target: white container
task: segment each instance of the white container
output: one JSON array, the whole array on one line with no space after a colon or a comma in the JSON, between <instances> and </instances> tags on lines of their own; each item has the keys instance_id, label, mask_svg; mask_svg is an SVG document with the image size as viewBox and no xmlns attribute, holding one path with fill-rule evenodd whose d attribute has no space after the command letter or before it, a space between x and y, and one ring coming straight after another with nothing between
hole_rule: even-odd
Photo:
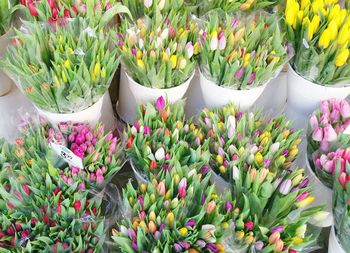
<instances>
[{"instance_id":1,"label":"white container","mask_svg":"<svg viewBox=\"0 0 350 253\"><path fill-rule=\"evenodd\" d=\"M93 126L94 126L101 121L101 123L106 124L106 130L113 130L110 125L110 122L114 122L114 116L111 112L112 108L111 102L108 91L95 103L95 104L88 108L82 111L74 113L63 114L57 113L53 113L45 111L36 107L39 114L47 118L50 123L55 125L61 122L72 121L70 122L76 123L81 122L88 123ZM110 108L104 110L102 108Z\"/></svg>"},{"instance_id":2,"label":"white container","mask_svg":"<svg viewBox=\"0 0 350 253\"><path fill-rule=\"evenodd\" d=\"M126 72L124 68L122 68L121 73L121 81L119 93L120 101L118 104L118 113L124 121L130 123L134 123L136 117L137 109L139 104L143 104L155 101L158 97L163 96L165 99L166 97L171 104L183 98L189 86L194 74L182 84L178 86L172 88L162 89L158 89L146 87L139 84L132 79ZM130 93L133 97L133 99L124 99L126 98L130 98ZM129 91L126 86L126 82L128 84Z\"/></svg>"},{"instance_id":3,"label":"white container","mask_svg":"<svg viewBox=\"0 0 350 253\"><path fill-rule=\"evenodd\" d=\"M252 107L257 100L266 88L268 82L258 87L252 89L246 90L237 90L219 86L215 82L208 80L200 70L200 84L203 95L204 100L206 107L211 108L216 108L221 107L230 103L232 103L236 106L239 106L241 110L245 111Z\"/></svg>"},{"instance_id":4,"label":"white container","mask_svg":"<svg viewBox=\"0 0 350 253\"><path fill-rule=\"evenodd\" d=\"M322 100L327 100L332 98L343 99L347 97L350 93L350 85L347 87L342 87L324 86L316 84L305 79L296 73L290 64L288 67L287 83L288 87L287 93L288 95L287 99L288 107L290 107L298 114L304 115L305 118L314 111L319 105Z\"/></svg>"},{"instance_id":5,"label":"white container","mask_svg":"<svg viewBox=\"0 0 350 253\"><path fill-rule=\"evenodd\" d=\"M332 226L329 237L328 252L329 253L345 253L344 249L342 247L339 242L335 233L335 229L334 226Z\"/></svg>"},{"instance_id":6,"label":"white container","mask_svg":"<svg viewBox=\"0 0 350 253\"><path fill-rule=\"evenodd\" d=\"M314 225L318 227L328 227L333 225L334 224L333 219L333 214L332 207L333 209L332 203L333 191L322 183L315 174L311 167L309 162L308 160L307 153L305 153L305 161L306 167L305 172L308 177L309 181L310 186L311 184L312 189L311 193L315 198L315 200L309 205L312 206L324 205L326 206L324 210L325 214L325 216L323 220L319 220L311 219L309 222Z\"/></svg>"},{"instance_id":7,"label":"white container","mask_svg":"<svg viewBox=\"0 0 350 253\"><path fill-rule=\"evenodd\" d=\"M5 95L9 93L12 87L13 82L12 81L1 69L0 71L0 97ZM5 55L7 48L8 44L9 45L13 31L11 28L9 31L0 37L0 58L1 58Z\"/></svg>"},{"instance_id":8,"label":"white container","mask_svg":"<svg viewBox=\"0 0 350 253\"><path fill-rule=\"evenodd\" d=\"M217 193L221 194L221 195L225 194L231 189L231 185L220 176L216 173L213 171L211 171L210 183L215 184L215 186Z\"/></svg>"}]
</instances>

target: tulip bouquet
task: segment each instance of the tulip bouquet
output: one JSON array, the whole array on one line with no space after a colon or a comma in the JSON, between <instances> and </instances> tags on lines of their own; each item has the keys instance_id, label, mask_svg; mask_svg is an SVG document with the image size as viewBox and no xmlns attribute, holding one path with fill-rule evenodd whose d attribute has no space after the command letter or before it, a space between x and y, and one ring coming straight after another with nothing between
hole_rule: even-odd
<instances>
[{"instance_id":1,"label":"tulip bouquet","mask_svg":"<svg viewBox=\"0 0 350 253\"><path fill-rule=\"evenodd\" d=\"M146 87L157 88L163 89L178 86L182 84L192 76L196 65L195 57L199 52L199 45L196 41L196 35L197 27L194 22L188 21L187 16L177 12L171 19L167 18L163 19L160 23L156 22L142 20L138 20L137 25L131 25L126 22L121 27L117 43L122 55L122 59L127 72L134 81Z\"/></svg>"},{"instance_id":2,"label":"tulip bouquet","mask_svg":"<svg viewBox=\"0 0 350 253\"><path fill-rule=\"evenodd\" d=\"M341 8L337 1L325 1L316 0L306 1L288 0L285 9L285 21L288 40L294 47L295 55L291 62L291 65L297 73L309 81L322 85L337 85L337 83L349 83L350 77L349 52L349 41L350 13L346 8Z\"/></svg>"},{"instance_id":3,"label":"tulip bouquet","mask_svg":"<svg viewBox=\"0 0 350 253\"><path fill-rule=\"evenodd\" d=\"M228 222L229 217L233 216L233 203L228 196L218 197L213 186L209 186L209 177L205 177L201 180L202 174L196 174L196 170L188 171L187 167L180 167L178 171L175 171L172 175L168 174L163 180L154 179L150 182L146 184L140 184L138 188L134 188L130 182L123 192L123 197L126 207L130 210L126 216L118 223L117 228L112 231L112 238L123 252L194 252L226 252L224 246L220 242L224 235L225 231L229 226Z\"/></svg>"},{"instance_id":4,"label":"tulip bouquet","mask_svg":"<svg viewBox=\"0 0 350 253\"><path fill-rule=\"evenodd\" d=\"M92 197L89 192L79 190L77 182L70 186L64 183L59 176L57 171L50 163L46 163L45 160L34 160L30 166L21 168L21 170L14 170L10 173L0 175L2 178L6 177L9 181L5 184L0 184L0 208L1 212L0 221L0 252L98 252L101 250L105 240L104 226L104 219L101 212L101 200L98 196Z\"/></svg>"},{"instance_id":5,"label":"tulip bouquet","mask_svg":"<svg viewBox=\"0 0 350 253\"><path fill-rule=\"evenodd\" d=\"M36 20L38 21L47 22L54 27L64 24L68 18L82 17L87 18L93 27L97 26L101 28L105 27L109 23L110 23L114 16L119 13L126 13L130 15L130 13L128 9L120 3L114 0L80 0L76 1L68 0L42 0L36 1L28 0L20 0L20 4L17 8L23 11L28 21L29 20Z\"/></svg>"},{"instance_id":6,"label":"tulip bouquet","mask_svg":"<svg viewBox=\"0 0 350 253\"><path fill-rule=\"evenodd\" d=\"M18 3L17 2L16 0L0 0L0 36L1 36L7 32L9 28L10 27L14 12L13 11L14 6Z\"/></svg>"},{"instance_id":7,"label":"tulip bouquet","mask_svg":"<svg viewBox=\"0 0 350 253\"><path fill-rule=\"evenodd\" d=\"M350 137L348 131L348 127L350 124L350 104L345 100L340 100L332 99L330 100L321 102L320 108L311 114L309 121L307 136L308 147L307 147L309 163L317 176L325 185L331 188L333 187L334 175L337 161L341 160L341 172L345 172L345 162L349 160L350 161L349 151L348 146L350 142Z\"/></svg>"},{"instance_id":8,"label":"tulip bouquet","mask_svg":"<svg viewBox=\"0 0 350 253\"><path fill-rule=\"evenodd\" d=\"M171 12L177 12L183 9L184 9L184 1L182 0L126 0L122 0L122 2L130 11L130 12L134 19L141 18L145 16L152 18L154 18L158 14L162 14L162 16L166 16Z\"/></svg>"},{"instance_id":9,"label":"tulip bouquet","mask_svg":"<svg viewBox=\"0 0 350 253\"><path fill-rule=\"evenodd\" d=\"M303 169L290 170L281 172L272 172L265 168L260 171L254 168L245 169L243 164L234 167L232 191L236 202L236 207L240 210L247 209L246 215L240 219L236 220L234 228L235 232L233 239L236 245L240 243L240 247L244 247L248 250L256 250L259 252L299 252L314 242L317 236L313 235L307 231L307 221L311 218L320 213L321 207L305 208L312 202L314 197L310 195L310 186L308 186L308 180L303 174Z\"/></svg>"},{"instance_id":10,"label":"tulip bouquet","mask_svg":"<svg viewBox=\"0 0 350 253\"><path fill-rule=\"evenodd\" d=\"M199 17L200 16L202 16L209 12L213 10L221 10L227 13L236 12L239 10L242 11L250 11L260 9L267 7L270 7L278 4L280 1L276 0L272 1L260 0L229 0L215 1L207 0L203 1L197 0L193 0L189 2L191 2L196 5L198 6Z\"/></svg>"},{"instance_id":11,"label":"tulip bouquet","mask_svg":"<svg viewBox=\"0 0 350 253\"><path fill-rule=\"evenodd\" d=\"M39 23L24 22L24 26L30 33L17 31L17 44L9 47L6 57L1 64L11 77L15 80L17 80L17 84L22 90L34 103L38 107L46 111L57 113L74 113L88 108L98 101L108 89L119 63L117 49L111 49L111 39L110 34L89 26L88 21L81 18L70 20L63 26L58 26L54 32L51 28Z\"/></svg>"},{"instance_id":12,"label":"tulip bouquet","mask_svg":"<svg viewBox=\"0 0 350 253\"><path fill-rule=\"evenodd\" d=\"M265 117L258 112L254 113L237 111L233 105L229 105L222 108L209 111L208 109L203 110L199 118L201 129L205 134L205 137L209 139L210 145L211 160L210 164L213 170L226 180L231 182L235 172L232 168L239 164L247 169L254 168L258 171L266 169L276 172L290 168L292 162L296 159L298 152L298 146L301 141L300 137L301 131L296 131L291 128L291 122L286 120L284 116L280 116L276 118Z\"/></svg>"},{"instance_id":13,"label":"tulip bouquet","mask_svg":"<svg viewBox=\"0 0 350 253\"><path fill-rule=\"evenodd\" d=\"M90 128L87 124L77 123L62 122L55 128L48 125L43 125L31 123L24 126L21 134L17 139L14 147L16 159L22 164L31 164L33 159L37 157L44 157L50 161L58 168L60 168L59 173L64 182L71 185L80 180L86 182L78 184L80 189L95 187L100 188L105 186L121 168L124 161L122 153L122 149L118 140L111 132L107 133L104 132L103 126L96 126L96 128Z\"/></svg>"},{"instance_id":14,"label":"tulip bouquet","mask_svg":"<svg viewBox=\"0 0 350 253\"><path fill-rule=\"evenodd\" d=\"M200 55L200 69L203 75L208 79L213 81L218 85L240 90L253 88L264 84L281 70L283 65L287 62L288 56L286 49L283 43L283 35L280 31L278 18L275 15L269 16L263 13L255 13L249 16L238 16L236 19L228 15L221 17L219 12L210 13L208 19L204 23L204 30L199 31L202 39L202 51Z\"/></svg>"},{"instance_id":15,"label":"tulip bouquet","mask_svg":"<svg viewBox=\"0 0 350 253\"><path fill-rule=\"evenodd\" d=\"M207 144L203 142L203 135L194 125L191 120L185 122L184 115L184 101L180 101L173 104L167 103L163 97L159 97L154 105L150 103L141 107L138 114L138 119L133 126L129 126L125 133L126 145L126 154L131 161L138 174L145 175L147 179L150 174L154 174L162 178L178 164L198 167L201 163L203 173L208 172L206 164L209 162L210 155L207 149Z\"/></svg>"},{"instance_id":16,"label":"tulip bouquet","mask_svg":"<svg viewBox=\"0 0 350 253\"><path fill-rule=\"evenodd\" d=\"M340 172L339 166L336 174L336 178L334 183L333 208L335 228L337 237L338 238L343 249L349 249L350 245L349 230L350 232L350 169L348 161L346 164L346 171Z\"/></svg>"}]
</instances>

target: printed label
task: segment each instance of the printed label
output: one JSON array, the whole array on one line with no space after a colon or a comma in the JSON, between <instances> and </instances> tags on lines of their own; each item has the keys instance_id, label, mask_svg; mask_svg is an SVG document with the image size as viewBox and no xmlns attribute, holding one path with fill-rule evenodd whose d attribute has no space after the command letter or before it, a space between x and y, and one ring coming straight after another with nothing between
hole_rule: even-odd
<instances>
[{"instance_id":1,"label":"printed label","mask_svg":"<svg viewBox=\"0 0 350 253\"><path fill-rule=\"evenodd\" d=\"M70 150L66 147L52 142L50 144L51 148L55 151L56 154L68 163L70 167L74 166L80 169L83 169L83 163L81 158L77 156Z\"/></svg>"}]
</instances>

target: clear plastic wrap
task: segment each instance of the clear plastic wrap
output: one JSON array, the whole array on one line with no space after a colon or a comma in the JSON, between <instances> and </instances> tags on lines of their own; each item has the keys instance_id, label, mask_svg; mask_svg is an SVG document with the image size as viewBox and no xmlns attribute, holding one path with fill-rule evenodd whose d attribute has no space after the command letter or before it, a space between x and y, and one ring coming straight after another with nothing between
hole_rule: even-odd
<instances>
[{"instance_id":1,"label":"clear plastic wrap","mask_svg":"<svg viewBox=\"0 0 350 253\"><path fill-rule=\"evenodd\" d=\"M284 43L283 39L283 35L279 27L278 17L264 12L255 12L249 15L242 15L238 14L233 17L221 12L210 12L200 21L202 28L200 32L202 48L200 56L200 69L205 78L213 82L217 85L238 90L248 90L265 84L278 75L282 69L284 64L292 57L292 53Z\"/></svg>"},{"instance_id":2,"label":"clear plastic wrap","mask_svg":"<svg viewBox=\"0 0 350 253\"><path fill-rule=\"evenodd\" d=\"M13 79L24 94L41 110L54 113L72 113L79 112L92 106L106 93L119 63L117 49L112 49L112 40L110 32L91 28L87 20L77 18L66 20L62 26L57 26L55 30L47 24L24 22L22 29L16 31L15 44L9 47L5 59L1 60L1 65L9 76Z\"/></svg>"},{"instance_id":3,"label":"clear plastic wrap","mask_svg":"<svg viewBox=\"0 0 350 253\"><path fill-rule=\"evenodd\" d=\"M350 106L347 100L329 99L331 100L322 101L319 107L310 115L307 130L307 148L308 162L311 168L319 179L329 188L333 188L335 170L337 161L341 159L341 172L345 171L345 165L346 161L350 161L348 146L350 142L350 133L349 129L350 121Z\"/></svg>"}]
</instances>

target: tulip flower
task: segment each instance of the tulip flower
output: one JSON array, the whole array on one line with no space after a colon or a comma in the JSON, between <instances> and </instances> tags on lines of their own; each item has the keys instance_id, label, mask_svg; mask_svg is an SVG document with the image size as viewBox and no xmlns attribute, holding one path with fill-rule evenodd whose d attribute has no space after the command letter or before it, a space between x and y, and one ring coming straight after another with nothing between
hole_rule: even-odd
<instances>
[{"instance_id":1,"label":"tulip flower","mask_svg":"<svg viewBox=\"0 0 350 253\"><path fill-rule=\"evenodd\" d=\"M292 181L289 179L286 180L282 182L280 187L279 190L281 194L286 195L290 192L292 185Z\"/></svg>"}]
</instances>

